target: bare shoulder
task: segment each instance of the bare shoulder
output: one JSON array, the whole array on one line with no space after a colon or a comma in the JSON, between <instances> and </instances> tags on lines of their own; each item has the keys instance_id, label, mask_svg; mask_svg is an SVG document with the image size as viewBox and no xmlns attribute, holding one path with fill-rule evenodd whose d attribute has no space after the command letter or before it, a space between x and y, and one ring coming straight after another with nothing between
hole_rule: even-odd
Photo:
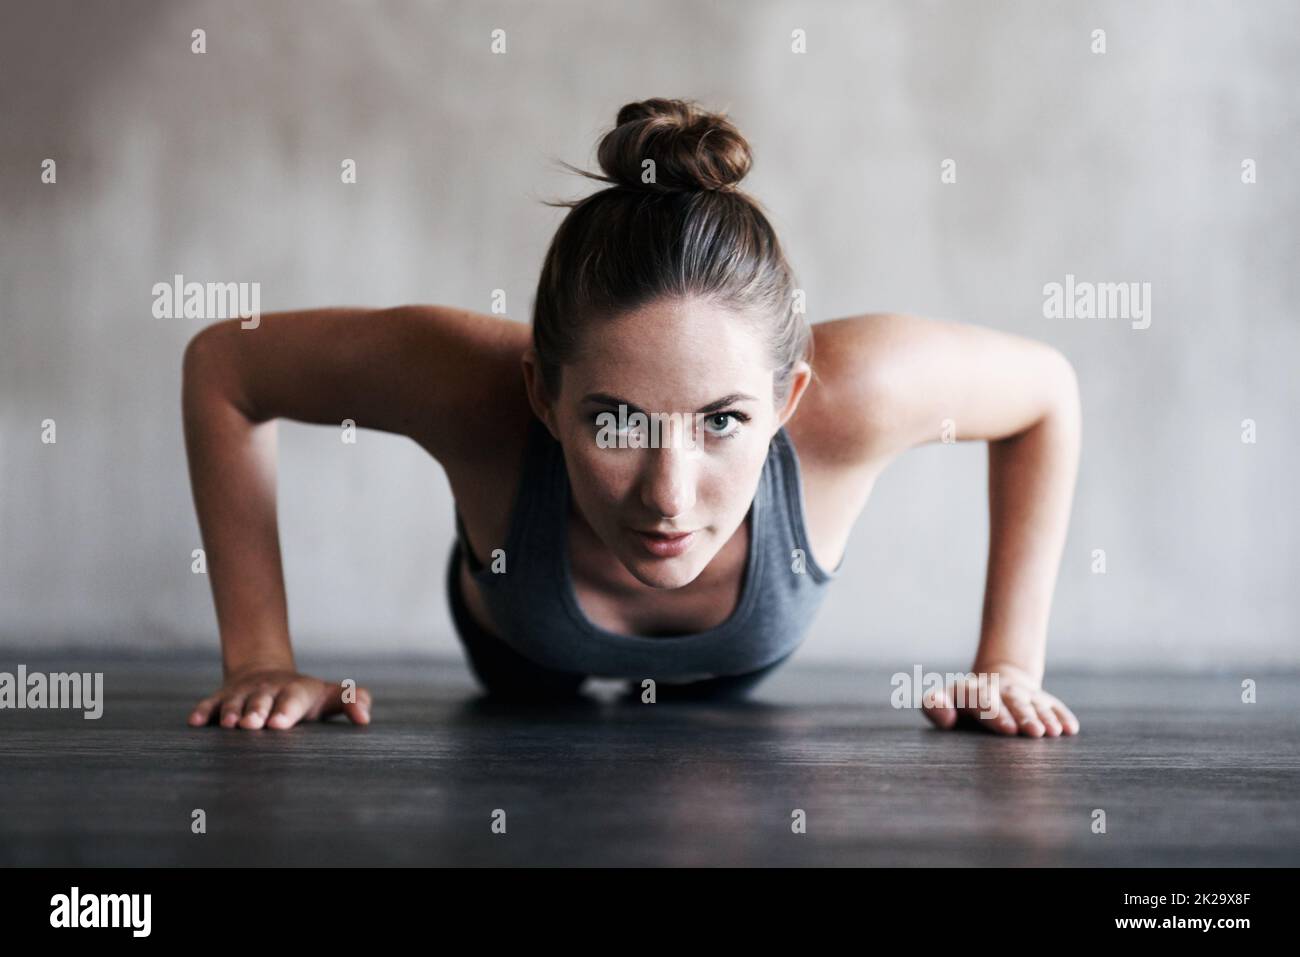
<instances>
[{"instance_id":1,"label":"bare shoulder","mask_svg":"<svg viewBox=\"0 0 1300 957\"><path fill-rule=\"evenodd\" d=\"M284 419L314 424L335 424L348 419L361 427L410 437L446 466L481 453L480 431L502 420L509 422L527 408L519 360L529 340L529 328L506 319L449 306L416 304L380 308L337 306L267 312L248 329L237 319L221 320L197 332L185 349L182 372L209 390L218 388L253 422Z\"/></svg>"},{"instance_id":2,"label":"bare shoulder","mask_svg":"<svg viewBox=\"0 0 1300 957\"><path fill-rule=\"evenodd\" d=\"M1038 340L979 325L890 313L861 315L814 325L814 380L786 428L805 449L812 468L869 471L879 468L906 449L949 435L955 441L1000 439L1022 432L1054 407L1077 399L1074 369L1059 351Z\"/></svg>"},{"instance_id":3,"label":"bare shoulder","mask_svg":"<svg viewBox=\"0 0 1300 957\"><path fill-rule=\"evenodd\" d=\"M445 306L407 306L430 331L424 340L412 340L411 347L425 354L411 365L429 375L422 384L426 395L437 398L428 408L437 421L429 421L423 435L412 436L427 448L435 444L439 461L449 469L476 466L499 453L501 445L524 430L531 415L520 362L532 339L529 326L506 318Z\"/></svg>"},{"instance_id":4,"label":"bare shoulder","mask_svg":"<svg viewBox=\"0 0 1300 957\"><path fill-rule=\"evenodd\" d=\"M254 423L279 419L333 426L350 421L358 427L410 437L443 466L459 504L476 515L490 517L508 507L532 412L527 397L521 361L531 339L531 328L507 318L444 305L409 304L390 307L335 306L266 312L250 327L237 318L218 321L195 333L182 355L182 405L189 408L216 394Z\"/></svg>"},{"instance_id":5,"label":"bare shoulder","mask_svg":"<svg viewBox=\"0 0 1300 957\"><path fill-rule=\"evenodd\" d=\"M531 327L505 318L451 307L426 307L428 321L438 327L438 333L422 346L442 352L437 362L423 366L441 380L426 382L427 395L439 397L426 406L431 417L420 434L411 436L443 465L456 504L475 543L501 536L516 492L529 422L533 417L524 382L520 360L531 343Z\"/></svg>"},{"instance_id":6,"label":"bare shoulder","mask_svg":"<svg viewBox=\"0 0 1300 957\"><path fill-rule=\"evenodd\" d=\"M897 394L903 374L904 355L920 333L915 319L893 314L867 314L813 325L813 378L786 429L795 444L806 472L827 473L870 470L871 465L886 457L890 448L889 435L898 418Z\"/></svg>"},{"instance_id":7,"label":"bare shoulder","mask_svg":"<svg viewBox=\"0 0 1300 957\"><path fill-rule=\"evenodd\" d=\"M898 332L893 315L870 315L820 323L813 326L813 377L792 417L784 425L798 455L804 496L804 518L814 558L825 568L834 568L842 558L854 523L864 508L877 478L892 456L887 438L895 412L890 394L894 383L889 354L898 348Z\"/></svg>"},{"instance_id":8,"label":"bare shoulder","mask_svg":"<svg viewBox=\"0 0 1300 957\"><path fill-rule=\"evenodd\" d=\"M942 441L997 440L1019 434L1050 413L1064 409L1067 417L1078 417L1078 389L1073 368L1060 352L1037 340L978 325L889 313L874 313L814 325L814 378L785 427L799 455L805 492L806 514L815 552L836 560L880 473L901 453L920 444Z\"/></svg>"}]
</instances>

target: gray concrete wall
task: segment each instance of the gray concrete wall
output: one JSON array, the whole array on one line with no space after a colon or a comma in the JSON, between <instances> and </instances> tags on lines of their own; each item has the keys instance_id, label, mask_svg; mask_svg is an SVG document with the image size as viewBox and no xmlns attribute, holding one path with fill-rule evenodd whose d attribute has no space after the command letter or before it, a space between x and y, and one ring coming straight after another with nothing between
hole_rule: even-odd
<instances>
[{"instance_id":1,"label":"gray concrete wall","mask_svg":"<svg viewBox=\"0 0 1300 957\"><path fill-rule=\"evenodd\" d=\"M150 648L216 647L209 583L189 570L199 539L188 486L178 405L181 349L203 321L152 318L152 284L172 278L261 282L263 311L329 304L447 303L488 311L491 289L506 289L511 316L525 322L541 256L561 214L538 200L592 188L547 163L550 156L590 165L596 140L624 102L656 95L693 97L731 112L757 152L749 189L770 208L819 320L887 309L976 322L1048 340L1071 356L1082 380L1086 435L1079 487L1054 610L1049 665L1296 663L1300 634L1296 477L1300 472L1297 295L1300 19L1291 3L745 3L422 3L9 2L0 36L0 644ZM453 524L441 468L408 440L372 433L345 447L331 428L281 424L281 523L294 633L300 650L456 651L441 585ZM977 638L987 533L984 447L934 445L906 455L884 476L852 538L843 575L800 659L967 666ZM1043 286L1070 273L1082 280L1151 282L1151 323L1043 317ZM357 160L358 184L340 184L342 159ZM957 160L957 183L939 182L943 159ZM507 54L489 52L495 28L506 30ZM57 160L57 183L41 183L43 159ZM207 53L191 53L192 29L206 30ZM1093 549L1106 550L1107 574L1091 573ZM806 30L807 54L790 52L794 29ZM1240 181L1244 158L1257 161L1257 183ZM40 442L44 419L56 420L57 443ZM1106 53L1089 52L1096 28L1106 30ZM1257 442L1242 443L1245 418L1256 421Z\"/></svg>"}]
</instances>

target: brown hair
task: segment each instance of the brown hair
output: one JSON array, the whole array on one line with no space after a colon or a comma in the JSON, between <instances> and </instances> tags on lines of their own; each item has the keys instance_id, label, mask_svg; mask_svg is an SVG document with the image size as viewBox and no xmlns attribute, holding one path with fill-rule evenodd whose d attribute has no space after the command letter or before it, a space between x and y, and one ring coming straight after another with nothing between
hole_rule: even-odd
<instances>
[{"instance_id":1,"label":"brown hair","mask_svg":"<svg viewBox=\"0 0 1300 957\"><path fill-rule=\"evenodd\" d=\"M811 358L812 338L807 316L792 309L796 281L761 205L736 187L753 165L749 143L724 114L706 112L693 101L654 98L622 106L614 128L601 138L596 156L604 175L561 164L580 175L612 185L580 200L546 203L570 209L555 233L544 259L533 309L533 339L545 388L553 398L559 392L561 366L575 358L585 327L595 319L610 319L662 298L699 297L756 317L766 338L775 371L774 383L777 400L784 399L795 363Z\"/></svg>"}]
</instances>

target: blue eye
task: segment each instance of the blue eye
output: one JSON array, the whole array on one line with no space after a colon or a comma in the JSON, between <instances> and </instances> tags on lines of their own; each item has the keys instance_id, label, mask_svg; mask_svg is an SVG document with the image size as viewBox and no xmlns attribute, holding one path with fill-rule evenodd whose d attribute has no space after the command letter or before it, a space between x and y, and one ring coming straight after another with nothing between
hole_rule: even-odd
<instances>
[{"instance_id":1,"label":"blue eye","mask_svg":"<svg viewBox=\"0 0 1300 957\"><path fill-rule=\"evenodd\" d=\"M718 438L734 438L738 433L740 423L747 422L749 418L741 413L734 411L726 411L708 414L704 420L706 431L711 435ZM720 428L715 430L711 427L718 420L724 420ZM731 420L736 424L732 427L728 427L725 420Z\"/></svg>"}]
</instances>

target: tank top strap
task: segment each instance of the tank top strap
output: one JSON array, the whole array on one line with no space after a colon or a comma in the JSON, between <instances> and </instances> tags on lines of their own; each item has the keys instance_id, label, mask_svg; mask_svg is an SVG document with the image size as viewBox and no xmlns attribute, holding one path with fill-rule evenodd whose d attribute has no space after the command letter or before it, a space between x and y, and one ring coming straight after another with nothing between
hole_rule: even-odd
<instances>
[{"instance_id":1,"label":"tank top strap","mask_svg":"<svg viewBox=\"0 0 1300 957\"><path fill-rule=\"evenodd\" d=\"M789 540L801 551L803 566L817 583L828 583L839 578L844 562L843 556L833 569L823 567L812 554L808 529L805 490L800 460L793 441L785 428L781 427L774 436L771 447L777 458L774 479L778 488L775 493L780 503L774 511L782 515L776 524L790 536Z\"/></svg>"}]
</instances>

